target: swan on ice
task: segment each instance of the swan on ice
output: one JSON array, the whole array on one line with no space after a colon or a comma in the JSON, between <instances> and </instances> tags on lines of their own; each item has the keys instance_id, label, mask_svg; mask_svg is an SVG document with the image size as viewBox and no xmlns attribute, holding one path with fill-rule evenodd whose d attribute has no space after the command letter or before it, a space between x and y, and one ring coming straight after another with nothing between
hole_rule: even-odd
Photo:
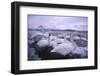
<instances>
[{"instance_id":1,"label":"swan on ice","mask_svg":"<svg viewBox=\"0 0 100 76\"><path fill-rule=\"evenodd\" d=\"M47 39L42 39L39 41L38 41L37 45L40 47L52 46L54 49L56 47L57 43L56 39L57 41L57 37L55 36L49 36L49 34Z\"/></svg>"},{"instance_id":2,"label":"swan on ice","mask_svg":"<svg viewBox=\"0 0 100 76\"><path fill-rule=\"evenodd\" d=\"M72 52L77 46L75 42L74 41L72 36L70 36L70 41L69 41L66 39L64 39L65 41L57 46L52 50L50 51L52 52L56 52L60 54L65 56L66 55Z\"/></svg>"},{"instance_id":3,"label":"swan on ice","mask_svg":"<svg viewBox=\"0 0 100 76\"><path fill-rule=\"evenodd\" d=\"M56 52L60 54L65 56L66 55L72 52L73 49L75 49L75 47L73 47L73 44L69 42L70 43L64 43L60 44L53 49L53 50L50 51L52 52Z\"/></svg>"}]
</instances>

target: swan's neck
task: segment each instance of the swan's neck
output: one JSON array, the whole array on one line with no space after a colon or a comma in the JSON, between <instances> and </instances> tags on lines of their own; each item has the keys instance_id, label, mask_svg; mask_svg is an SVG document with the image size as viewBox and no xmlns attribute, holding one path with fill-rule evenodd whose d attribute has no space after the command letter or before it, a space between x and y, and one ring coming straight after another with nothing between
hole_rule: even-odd
<instances>
[{"instance_id":1,"label":"swan's neck","mask_svg":"<svg viewBox=\"0 0 100 76\"><path fill-rule=\"evenodd\" d=\"M48 37L48 46L50 46L50 38L51 34L49 32Z\"/></svg>"},{"instance_id":2,"label":"swan's neck","mask_svg":"<svg viewBox=\"0 0 100 76\"><path fill-rule=\"evenodd\" d=\"M50 36L48 36L48 47L50 44Z\"/></svg>"},{"instance_id":3,"label":"swan's neck","mask_svg":"<svg viewBox=\"0 0 100 76\"><path fill-rule=\"evenodd\" d=\"M73 38L73 36L70 37L70 41L76 48L77 46Z\"/></svg>"}]
</instances>

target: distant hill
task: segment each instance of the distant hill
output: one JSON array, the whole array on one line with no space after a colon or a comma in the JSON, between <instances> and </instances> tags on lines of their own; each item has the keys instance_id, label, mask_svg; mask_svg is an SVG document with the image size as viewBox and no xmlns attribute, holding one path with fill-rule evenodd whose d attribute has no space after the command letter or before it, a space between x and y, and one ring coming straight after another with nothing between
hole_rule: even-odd
<instances>
[{"instance_id":1,"label":"distant hill","mask_svg":"<svg viewBox=\"0 0 100 76\"><path fill-rule=\"evenodd\" d=\"M77 32L89 32L87 31L82 31L69 29L64 30L66 29L63 30L57 29L42 29L45 31L64 31ZM28 31L40 31L40 29L30 29L29 27Z\"/></svg>"}]
</instances>

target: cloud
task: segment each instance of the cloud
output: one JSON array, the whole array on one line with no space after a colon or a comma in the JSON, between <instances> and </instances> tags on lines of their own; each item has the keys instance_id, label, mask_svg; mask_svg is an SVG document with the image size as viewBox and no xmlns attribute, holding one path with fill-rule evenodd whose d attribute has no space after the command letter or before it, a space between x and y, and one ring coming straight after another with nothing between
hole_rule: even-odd
<instances>
[{"instance_id":1,"label":"cloud","mask_svg":"<svg viewBox=\"0 0 100 76\"><path fill-rule=\"evenodd\" d=\"M70 16L48 16L38 15L40 16L36 15L29 15L28 18L28 27L34 29L35 28L39 28L37 27L41 25L45 28L54 29L68 29L83 30L87 30L88 24L88 18L86 17Z\"/></svg>"}]
</instances>

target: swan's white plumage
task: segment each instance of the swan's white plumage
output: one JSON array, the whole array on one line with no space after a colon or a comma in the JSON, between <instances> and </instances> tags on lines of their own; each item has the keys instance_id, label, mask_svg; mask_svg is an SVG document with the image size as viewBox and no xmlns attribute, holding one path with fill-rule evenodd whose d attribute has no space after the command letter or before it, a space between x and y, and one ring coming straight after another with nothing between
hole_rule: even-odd
<instances>
[{"instance_id":1,"label":"swan's white plumage","mask_svg":"<svg viewBox=\"0 0 100 76\"><path fill-rule=\"evenodd\" d=\"M66 55L70 53L71 52L73 52L71 51L75 49L75 46L70 42L65 43L65 42L61 44L60 44L57 46L52 50L50 51L52 52L56 52L62 55Z\"/></svg>"},{"instance_id":2,"label":"swan's white plumage","mask_svg":"<svg viewBox=\"0 0 100 76\"><path fill-rule=\"evenodd\" d=\"M37 44L39 47L43 47L48 46L48 45L54 47L52 48L56 47L57 43L56 41L57 37L55 36L50 36L50 40L46 39L44 39L40 40Z\"/></svg>"},{"instance_id":3,"label":"swan's white plumage","mask_svg":"<svg viewBox=\"0 0 100 76\"><path fill-rule=\"evenodd\" d=\"M48 46L48 40L41 40L36 44L40 47L43 47Z\"/></svg>"},{"instance_id":4,"label":"swan's white plumage","mask_svg":"<svg viewBox=\"0 0 100 76\"><path fill-rule=\"evenodd\" d=\"M54 49L57 45L57 37L55 36L50 36L50 47L51 45Z\"/></svg>"}]
</instances>

